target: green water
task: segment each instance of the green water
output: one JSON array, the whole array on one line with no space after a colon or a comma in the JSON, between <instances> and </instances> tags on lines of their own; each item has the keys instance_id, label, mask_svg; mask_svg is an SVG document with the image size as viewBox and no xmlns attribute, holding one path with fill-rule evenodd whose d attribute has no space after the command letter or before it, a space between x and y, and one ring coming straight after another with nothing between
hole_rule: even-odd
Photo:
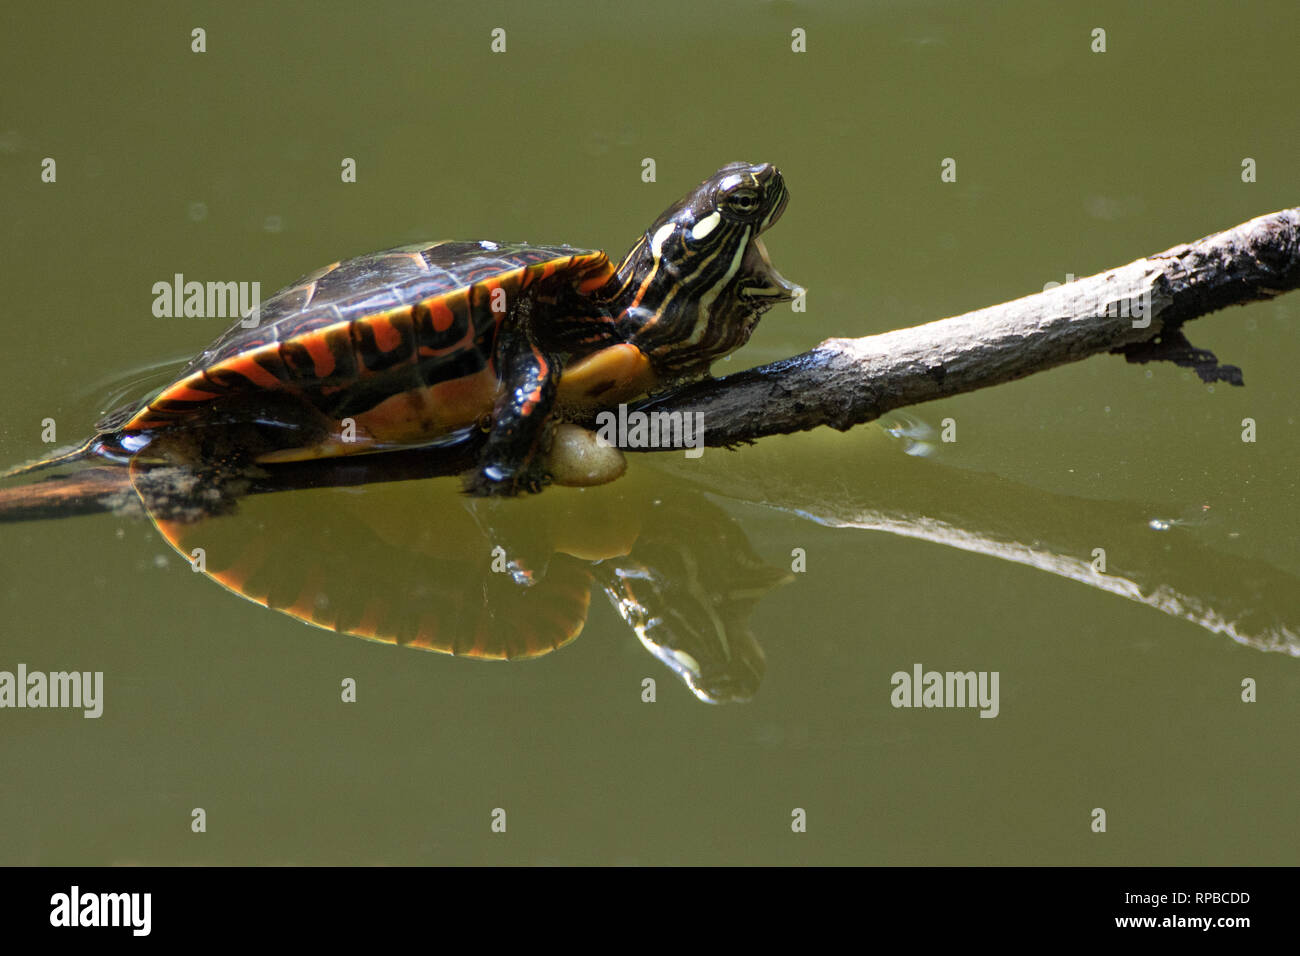
<instances>
[{"instance_id":1,"label":"green water","mask_svg":"<svg viewBox=\"0 0 1300 956\"><path fill-rule=\"evenodd\" d=\"M703 562L674 583L733 583L750 560L787 572L802 548L804 569L765 590L746 622L767 663L750 702L707 705L646 651L595 582L582 636L533 662L484 664L336 636L250 604L191 571L146 521L104 516L0 528L0 669L103 671L104 713L0 709L0 863L1295 863L1300 661L1260 647L1300 629L1295 373L1300 298L1294 294L1193 322L1191 340L1244 369L1246 388L1205 387L1186 371L1104 357L909 411L933 428L952 418L958 439L915 458L876 427L774 439L732 454L636 456L626 490L555 494L611 508L611 525L662 509L637 546ZM77 440L118 390L156 362L187 359L225 329L225 320L154 318L152 285L173 277L262 282L263 294L335 259L429 237L561 241L622 253L663 207L727 160L774 161L786 175L792 202L766 244L779 270L809 289L807 312L774 311L721 373L800 352L831 336L865 335L982 307L1135 259L1300 201L1292 4L1060 4L673 3L615 4L315 4L256 9L216 4L12 5L0 45L0 258L7 287L0 464L39 455L41 419L54 418L60 444ZM387 538L391 515L314 539L336 573L410 605L413 544ZM891 707L891 674L924 669L1000 673L999 712ZM379 492L344 492L269 497L254 509L278 543L275 521L318 532L341 499L364 509ZM438 607L479 585L451 574L428 582ZM549 555L555 531L526 510L518 520ZM550 565L597 577L597 566L563 554ZM406 485L398 514L416 515L422 486ZM1106 549L1110 579L1087 572L1095 548ZM1107 29L1107 53L1089 52L1093 28ZM944 157L957 159L958 182L939 182ZM192 28L206 29L207 53L190 52ZM807 53L791 52L791 29L807 30ZM356 159L357 183L339 181L343 158ZM192 809L206 810L207 833L191 833ZM1107 811L1107 833L1090 831L1094 807ZM1241 182L1242 158L1257 161L1257 182ZM56 159L57 182L41 182L43 158ZM1258 441L1239 440L1245 417L1257 421ZM506 29L506 53L490 52L495 27ZM807 811L807 832L791 832L794 808ZM356 703L339 700L344 679L356 681ZM310 547L281 566L306 569Z\"/></svg>"}]
</instances>

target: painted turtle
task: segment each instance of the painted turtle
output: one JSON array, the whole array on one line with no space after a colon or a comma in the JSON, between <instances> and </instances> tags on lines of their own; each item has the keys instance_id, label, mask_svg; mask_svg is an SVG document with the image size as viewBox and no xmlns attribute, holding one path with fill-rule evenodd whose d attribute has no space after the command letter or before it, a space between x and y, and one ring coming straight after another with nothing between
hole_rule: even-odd
<instances>
[{"instance_id":1,"label":"painted turtle","mask_svg":"<svg viewBox=\"0 0 1300 956\"><path fill-rule=\"evenodd\" d=\"M732 162L661 214L616 267L601 251L485 241L421 243L337 262L304 277L264 302L256 316L238 322L149 401L123 409L97 424L98 434L74 453L32 467L96 455L125 460L205 464L234 450L244 461L273 462L357 454L461 440L480 427L489 433L464 487L473 495L508 495L537 490L547 482L547 453L556 424L566 416L706 376L712 362L744 345L764 311L798 291L773 269L759 236L783 214L788 194L777 167Z\"/></svg>"}]
</instances>

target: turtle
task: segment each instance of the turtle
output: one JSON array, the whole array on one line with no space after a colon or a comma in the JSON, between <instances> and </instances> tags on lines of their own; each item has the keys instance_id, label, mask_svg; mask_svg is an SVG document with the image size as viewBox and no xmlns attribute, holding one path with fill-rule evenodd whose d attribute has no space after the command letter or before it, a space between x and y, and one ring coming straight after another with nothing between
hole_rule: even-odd
<instances>
[{"instance_id":1,"label":"turtle","mask_svg":"<svg viewBox=\"0 0 1300 956\"><path fill-rule=\"evenodd\" d=\"M763 313L802 291L774 270L760 236L780 218L789 200L783 176L774 164L727 163L658 217L616 266L604 251L519 242L441 241L406 245L324 266L276 293L195 357L162 390L99 421L95 435L74 451L13 472L97 456L142 467L150 462L192 465L227 459L246 465L364 454L484 438L475 465L463 477L464 491L475 496L509 496L538 491L551 480L547 457L558 425L596 407L608 406L707 377L712 362L745 345Z\"/></svg>"}]
</instances>

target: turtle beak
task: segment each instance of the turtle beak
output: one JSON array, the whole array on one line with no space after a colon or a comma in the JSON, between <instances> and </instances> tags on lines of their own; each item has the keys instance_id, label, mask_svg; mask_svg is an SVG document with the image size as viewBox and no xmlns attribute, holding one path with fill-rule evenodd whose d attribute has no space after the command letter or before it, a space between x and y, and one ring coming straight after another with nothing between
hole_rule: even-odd
<instances>
[{"instance_id":1,"label":"turtle beak","mask_svg":"<svg viewBox=\"0 0 1300 956\"><path fill-rule=\"evenodd\" d=\"M777 168L769 163L754 168L754 179L769 192L774 189L779 190L779 194L770 211L760 224L758 231L760 233L767 231L780 219L787 206L789 198L789 193Z\"/></svg>"},{"instance_id":2,"label":"turtle beak","mask_svg":"<svg viewBox=\"0 0 1300 956\"><path fill-rule=\"evenodd\" d=\"M793 300L798 295L804 292L803 288L781 276L772 265L766 249L760 237L750 242L742 263L742 270L747 279L742 291L743 296L763 300L771 304Z\"/></svg>"}]
</instances>

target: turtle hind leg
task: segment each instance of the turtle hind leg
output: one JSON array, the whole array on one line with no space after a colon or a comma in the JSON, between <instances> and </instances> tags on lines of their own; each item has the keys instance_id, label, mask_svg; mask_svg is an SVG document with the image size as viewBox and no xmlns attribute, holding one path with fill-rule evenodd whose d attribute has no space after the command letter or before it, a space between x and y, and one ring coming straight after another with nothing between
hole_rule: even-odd
<instances>
[{"instance_id":1,"label":"turtle hind leg","mask_svg":"<svg viewBox=\"0 0 1300 956\"><path fill-rule=\"evenodd\" d=\"M524 330L516 327L503 329L497 347L497 366L504 390L495 407L489 435L476 467L464 480L464 491L474 497L505 496L539 492L549 481L546 466L546 452L550 437L548 421L554 404L560 370L557 362L540 348Z\"/></svg>"},{"instance_id":2,"label":"turtle hind leg","mask_svg":"<svg viewBox=\"0 0 1300 956\"><path fill-rule=\"evenodd\" d=\"M152 455L167 463L210 468L238 469L279 456L292 460L292 451L313 449L325 442L332 432L332 422L302 396L287 392L271 392L241 395L213 403L190 421L159 432L150 448ZM320 457L312 452L299 457Z\"/></svg>"}]
</instances>

